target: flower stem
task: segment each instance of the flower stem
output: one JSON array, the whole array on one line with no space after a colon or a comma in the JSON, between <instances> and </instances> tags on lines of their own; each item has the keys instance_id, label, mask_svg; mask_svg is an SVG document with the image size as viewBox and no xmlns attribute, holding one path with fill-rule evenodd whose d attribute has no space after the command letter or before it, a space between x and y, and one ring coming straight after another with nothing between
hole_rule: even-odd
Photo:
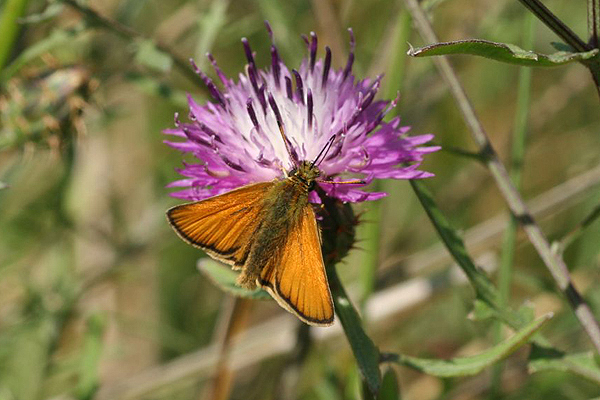
<instances>
[{"instance_id":1,"label":"flower stem","mask_svg":"<svg viewBox=\"0 0 600 400\"><path fill-rule=\"evenodd\" d=\"M587 44L555 15L546 7L541 2L540 0L518 0L548 27L553 31L569 45L578 52L584 52L590 50Z\"/></svg>"},{"instance_id":2,"label":"flower stem","mask_svg":"<svg viewBox=\"0 0 600 400\"><path fill-rule=\"evenodd\" d=\"M350 205L327 197L323 189L317 186L316 190L323 204L321 227L322 227L322 246L328 281L331 291L337 317L341 323L346 337L350 345L362 376L371 394L376 397L381 384L381 376L379 368L379 350L364 330L360 316L348 296L339 278L335 267L345 256L354 244L356 218Z\"/></svg>"},{"instance_id":3,"label":"flower stem","mask_svg":"<svg viewBox=\"0 0 600 400\"><path fill-rule=\"evenodd\" d=\"M24 14L29 0L7 0L4 5L0 13L0 71L4 67L12 51L14 43L20 30L20 26L17 20Z\"/></svg>"},{"instance_id":4,"label":"flower stem","mask_svg":"<svg viewBox=\"0 0 600 400\"><path fill-rule=\"evenodd\" d=\"M522 66L519 70L519 79L517 97L517 103L512 142L510 169L511 180L516 189L520 190L526 143L531 87L532 68ZM509 301L517 233L518 221L512 214L508 225L504 233L498 281L499 296L498 301L500 307L506 307ZM533 14L527 13L524 20L524 27L525 37L523 41L523 48L528 49L533 47L535 34L535 20ZM501 389L502 363L498 363L494 368L492 378L492 393L499 394ZM494 338L496 343L500 343L502 339L502 324L498 322L494 328Z\"/></svg>"},{"instance_id":5,"label":"flower stem","mask_svg":"<svg viewBox=\"0 0 600 400\"><path fill-rule=\"evenodd\" d=\"M96 11L90 8L80 4L75 0L60 0L85 16L88 20L97 25L113 32L124 38L132 40L150 40L158 50L168 55L173 61L173 62L186 77L202 89L206 89L206 85L190 66L189 62L184 60L176 54L167 46L153 39L147 37L127 26L122 24L117 21L101 15Z\"/></svg>"},{"instance_id":6,"label":"flower stem","mask_svg":"<svg viewBox=\"0 0 600 400\"><path fill-rule=\"evenodd\" d=\"M539 226L530 213L525 203L516 189L511 182L509 175L493 147L466 94L448 60L442 55L433 59L441 75L448 85L454 97L480 151L486 158L486 164L500 191L504 197L512 213L521 225L555 281L558 287L565 296L587 334L590 338L596 350L600 355L600 328L589 307L572 283L568 269L562 258L558 256L552 251L549 243ZM429 20L416 0L405 0L408 8L412 15L419 33L425 40L433 43L438 41Z\"/></svg>"}]
</instances>

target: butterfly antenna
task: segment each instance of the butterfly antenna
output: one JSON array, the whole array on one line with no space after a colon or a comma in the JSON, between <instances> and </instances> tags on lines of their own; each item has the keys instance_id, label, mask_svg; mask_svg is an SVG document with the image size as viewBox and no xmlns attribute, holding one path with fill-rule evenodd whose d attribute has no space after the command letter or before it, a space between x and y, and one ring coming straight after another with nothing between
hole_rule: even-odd
<instances>
[{"instance_id":1,"label":"butterfly antenna","mask_svg":"<svg viewBox=\"0 0 600 400\"><path fill-rule=\"evenodd\" d=\"M319 163L323 160L330 149L335 139L335 135L333 135L328 141L311 164L311 168L318 164Z\"/></svg>"},{"instance_id":2,"label":"butterfly antenna","mask_svg":"<svg viewBox=\"0 0 600 400\"><path fill-rule=\"evenodd\" d=\"M299 161L297 153L293 149L290 142L285 133L283 122L280 112L276 103L271 93L268 98L269 104L275 115L276 121L281 135L288 154L297 166L299 165Z\"/></svg>"}]
</instances>

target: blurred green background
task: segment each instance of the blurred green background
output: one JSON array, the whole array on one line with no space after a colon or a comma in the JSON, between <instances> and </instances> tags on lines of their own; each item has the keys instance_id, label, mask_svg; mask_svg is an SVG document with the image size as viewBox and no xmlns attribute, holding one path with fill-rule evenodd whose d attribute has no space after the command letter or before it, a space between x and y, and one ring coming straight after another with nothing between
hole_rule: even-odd
<instances>
[{"instance_id":1,"label":"blurred green background","mask_svg":"<svg viewBox=\"0 0 600 400\"><path fill-rule=\"evenodd\" d=\"M401 93L398 112L414 134L434 133L445 150L428 157L422 168L437 175L426 182L440 207L463 234L472 257L494 278L508 216L505 203L485 167L451 149L475 150L457 107L429 59L407 59L408 44L423 45L400 1L380 0L192 0L94 0L84 4L109 19L101 21L60 2L0 0L3 25L10 19L6 10L15 5L22 17L13 37L0 37L0 47L9 47L0 82L0 399L181 399L214 398L254 399L359 399L360 380L348 344L336 328L313 329L310 340L298 321L271 301L235 302L196 270L196 260L204 254L182 242L165 223L164 210L178 203L164 186L177 179L182 155L163 144L162 130L172 127L175 111L187 116L185 93L206 102L207 92L190 73L185 60L191 57L213 77L205 52L211 51L228 77L238 76L246 62L239 38L248 37L260 66L270 65L269 40L262 21L270 20L280 52L288 66L298 66L306 51L300 35L315 31L319 37L319 55L328 44L336 67L344 66L348 50L347 27L353 27L357 41L355 72L359 78L384 73L382 98ZM362 307L366 328L380 349L420 356L444 358L477 353L494 343L493 323L469 321L474 291L464 284L407 182L381 182L390 195L376 204L359 204L354 210L363 216L356 248L338 270L356 304ZM597 96L588 72L578 64L558 68L533 70L526 156L523 165L522 192L550 240L561 240L600 203L600 116ZM504 362L501 384L494 389L490 371L471 378L442 380L395 366L403 399L589 399L600 396L600 386L564 372L527 373L525 348ZM519 68L475 57L455 57L451 59L501 157L508 159L514 125ZM588 341L526 237L518 233L510 302L516 309L527 301L538 316L552 310L558 314L544 331L556 347L566 351L588 350ZM525 10L517 1L440 0L427 2L436 32L443 42L474 37L523 45ZM598 315L600 307L600 223L594 221L564 252L575 282ZM583 36L586 29L585 1L549 0L544 3ZM230 370L216 367L230 312L243 322L233 328L241 351L232 353ZM539 23L535 25L535 51L551 53L554 34Z\"/></svg>"}]
</instances>

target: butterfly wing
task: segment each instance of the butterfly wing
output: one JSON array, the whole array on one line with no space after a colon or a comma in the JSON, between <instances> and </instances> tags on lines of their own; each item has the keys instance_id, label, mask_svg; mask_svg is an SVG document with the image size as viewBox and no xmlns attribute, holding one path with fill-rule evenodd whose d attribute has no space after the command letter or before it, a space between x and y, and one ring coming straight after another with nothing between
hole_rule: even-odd
<instances>
[{"instance_id":1,"label":"butterfly wing","mask_svg":"<svg viewBox=\"0 0 600 400\"><path fill-rule=\"evenodd\" d=\"M260 215L262 211L265 194L273 186L273 182L263 182L245 186L220 195L196 202L175 206L167 211L167 220L182 239L192 245L201 248L212 257L238 268L243 266L248 255L251 244L250 238L257 228L261 220Z\"/></svg>"},{"instance_id":2,"label":"butterfly wing","mask_svg":"<svg viewBox=\"0 0 600 400\"><path fill-rule=\"evenodd\" d=\"M321 249L321 244L315 216L311 206L307 205L304 209L300 220L289 232L284 252L278 257L272 257L268 265L263 268L260 279L260 283L275 299L283 307L308 324L319 326L328 326L332 324L334 319L333 303L327 280Z\"/></svg>"}]
</instances>

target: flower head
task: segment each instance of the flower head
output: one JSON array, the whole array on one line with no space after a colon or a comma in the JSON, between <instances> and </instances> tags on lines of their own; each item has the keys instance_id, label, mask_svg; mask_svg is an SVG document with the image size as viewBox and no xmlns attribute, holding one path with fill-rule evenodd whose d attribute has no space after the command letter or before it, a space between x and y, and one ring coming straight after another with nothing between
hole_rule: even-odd
<instances>
[{"instance_id":1,"label":"flower head","mask_svg":"<svg viewBox=\"0 0 600 400\"><path fill-rule=\"evenodd\" d=\"M190 200L199 200L229 191L243 185L280 178L304 161L314 161L321 154L317 165L323 178L330 181L345 180L342 175L347 174L360 178L364 183L359 185L344 185L318 182L328 195L343 201L356 202L379 199L387 194L380 192L365 192L359 188L377 178L410 179L431 177L431 173L417 170L425 153L436 151L439 147L419 147L432 139L434 135L407 136L409 127L401 126L398 116L389 122L383 121L385 115L396 105L396 101L374 100L382 78L357 80L352 73L354 57L354 36L350 29L350 52L345 68L337 70L331 68L332 51L326 46L324 59L317 59L317 36L312 32L310 38L304 37L308 50L308 56L297 69L288 69L281 59L274 42L271 47L271 66L265 69L258 69L248 41L244 38L242 42L248 62L245 73L240 75L237 81L227 78L217 65L213 57L208 55L223 88L219 89L209 77L193 65L206 84L215 101L200 106L189 96L189 123L182 123L176 114L174 128L164 132L186 140L165 142L178 150L191 153L202 163L185 165L179 172L186 178L173 182L168 186L187 188L172 194L173 196ZM273 43L272 30L266 25Z\"/></svg>"}]
</instances>

